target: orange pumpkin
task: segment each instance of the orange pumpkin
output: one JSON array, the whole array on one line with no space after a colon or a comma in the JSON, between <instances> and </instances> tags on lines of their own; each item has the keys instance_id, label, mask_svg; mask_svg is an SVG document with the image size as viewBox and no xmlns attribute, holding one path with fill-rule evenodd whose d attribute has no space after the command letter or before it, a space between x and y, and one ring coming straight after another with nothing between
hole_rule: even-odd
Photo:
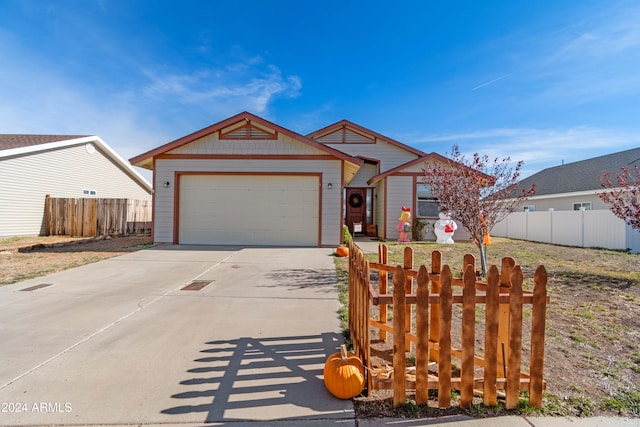
<instances>
[{"instance_id":1,"label":"orange pumpkin","mask_svg":"<svg viewBox=\"0 0 640 427\"><path fill-rule=\"evenodd\" d=\"M349 248L345 246L339 246L336 250L336 255L339 257L344 257L349 256Z\"/></svg>"},{"instance_id":2,"label":"orange pumpkin","mask_svg":"<svg viewBox=\"0 0 640 427\"><path fill-rule=\"evenodd\" d=\"M352 353L347 353L346 346L342 344L340 352L330 355L325 362L324 373L324 382L327 389L334 396L341 399L350 399L360 394L364 388L365 384L365 373L364 368L360 359Z\"/></svg>"}]
</instances>

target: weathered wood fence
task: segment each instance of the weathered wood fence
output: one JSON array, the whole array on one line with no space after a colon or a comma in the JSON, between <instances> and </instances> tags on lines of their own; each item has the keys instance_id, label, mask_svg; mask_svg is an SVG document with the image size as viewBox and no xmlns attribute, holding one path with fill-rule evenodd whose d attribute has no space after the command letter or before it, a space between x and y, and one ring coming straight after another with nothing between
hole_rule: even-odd
<instances>
[{"instance_id":1,"label":"weathered wood fence","mask_svg":"<svg viewBox=\"0 0 640 427\"><path fill-rule=\"evenodd\" d=\"M145 200L94 198L54 198L47 196L45 202L45 223L47 235L58 235L91 237L105 235L124 235L151 234L152 211L151 201Z\"/></svg>"},{"instance_id":2,"label":"weathered wood fence","mask_svg":"<svg viewBox=\"0 0 640 427\"><path fill-rule=\"evenodd\" d=\"M523 278L522 270L512 258L503 258L501 273L495 265L490 267L486 281L478 281L475 272L475 259L471 254L464 257L462 279L454 278L448 265L442 266L442 255L438 250L432 253L431 272L423 264L417 270L413 268L413 249L405 247L404 266L388 266L387 246L379 245L379 263L368 262L359 248L351 243L349 259L349 326L355 352L362 360L368 371L368 390L393 388L394 406L405 404L407 388L415 390L416 404L427 404L429 390L438 390L438 407L445 408L451 406L451 390L460 390L460 407L470 407L474 394L482 394L484 404L491 406L496 404L499 390L505 390L506 407L510 409L518 406L520 389L529 391L529 404L534 407L542 407L545 317L548 300L546 292L547 275L544 266L538 266L534 276L534 291L522 290ZM393 370L389 379L383 379L377 374L381 371L372 365L370 342L371 327L378 329L380 340L387 340L387 332L393 335ZM531 304L531 327L529 373L522 370L523 336L523 304ZM461 349L452 348L452 321L455 306L461 306ZM484 321L485 327L483 352L476 349L476 321L482 310L476 309L484 304ZM407 376L406 352L411 350L411 342L415 345L415 375ZM379 270L379 288L375 290L370 279L370 270ZM460 375L455 378L452 373L452 358L460 359ZM371 305L378 305L378 319L370 318ZM387 307L391 303L393 307L392 321L388 319ZM437 375L429 374L429 366L435 362ZM390 274L393 282L393 294L388 293ZM453 286L462 287L462 294L453 292ZM412 328L413 305L415 308L415 328Z\"/></svg>"}]
</instances>

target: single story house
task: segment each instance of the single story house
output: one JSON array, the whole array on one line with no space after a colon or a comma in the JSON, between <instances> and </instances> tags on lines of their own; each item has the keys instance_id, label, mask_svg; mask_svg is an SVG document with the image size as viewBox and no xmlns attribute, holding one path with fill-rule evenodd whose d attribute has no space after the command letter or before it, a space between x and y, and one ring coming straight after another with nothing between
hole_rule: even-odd
<instances>
[{"instance_id":1,"label":"single story house","mask_svg":"<svg viewBox=\"0 0 640 427\"><path fill-rule=\"evenodd\" d=\"M587 210L610 209L599 197L598 193L604 192L598 177L608 172L614 179L616 173L621 172L621 167L632 167L640 164L640 147L627 150L545 169L520 181L520 187L528 188L535 183L536 187L535 195L529 198L520 209L531 211L539 211L553 209L558 211L583 209Z\"/></svg>"},{"instance_id":2,"label":"single story house","mask_svg":"<svg viewBox=\"0 0 640 427\"><path fill-rule=\"evenodd\" d=\"M438 219L437 204L421 182L424 161L445 158L435 153L428 154L346 120L341 121L306 135L302 135L247 112L239 114L132 158L130 163L153 171L154 200L153 241L180 244L232 244L255 245L334 246L342 242L342 227L345 223L352 232L361 232L391 240L399 238L396 226L403 206L410 207L414 216L434 222Z\"/></svg>"},{"instance_id":3,"label":"single story house","mask_svg":"<svg viewBox=\"0 0 640 427\"><path fill-rule=\"evenodd\" d=\"M630 249L634 253L640 252L640 231L632 228L614 215L598 195L604 191L598 178L608 172L615 183L615 174L621 172L622 167L630 168L640 163L640 147L545 169L520 181L520 186L526 189L536 184L536 193L523 204L519 212L513 212L503 221L495 225L491 235L572 246L597 247L620 250Z\"/></svg>"},{"instance_id":4,"label":"single story house","mask_svg":"<svg viewBox=\"0 0 640 427\"><path fill-rule=\"evenodd\" d=\"M122 158L100 138L96 136L50 135L0 134L0 179L4 184L0 190L0 237L28 235L39 235L45 233L44 214L46 196L65 198L97 197L102 198L125 198L141 200L151 200L152 186Z\"/></svg>"}]
</instances>

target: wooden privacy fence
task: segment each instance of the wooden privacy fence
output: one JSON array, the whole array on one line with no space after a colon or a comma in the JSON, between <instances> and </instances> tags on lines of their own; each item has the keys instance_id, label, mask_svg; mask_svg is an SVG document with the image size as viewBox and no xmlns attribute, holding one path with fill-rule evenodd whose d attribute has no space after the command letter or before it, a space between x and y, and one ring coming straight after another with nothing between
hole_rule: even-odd
<instances>
[{"instance_id":1,"label":"wooden privacy fence","mask_svg":"<svg viewBox=\"0 0 640 427\"><path fill-rule=\"evenodd\" d=\"M454 278L450 267L442 264L442 254L438 251L433 252L430 272L423 264L417 270L413 268L413 249L405 247L403 266L388 266L388 254L386 245L379 245L379 263L368 262L356 244L351 243L349 254L349 326L355 352L368 370L368 389L393 389L394 406L406 403L406 389L415 390L416 404L427 404L430 389L438 391L438 407L445 408L451 406L451 390L460 390L460 407L470 407L474 394L482 395L484 404L490 406L497 404L498 390L503 390L507 409L518 407L521 389L529 391L529 404L534 407L542 407L545 317L548 300L546 290L547 275L544 266L539 266L534 275L534 291L522 290L523 276L521 269L512 258L503 258L501 273L495 265L490 267L485 281L477 281L474 256L464 256L462 279ZM392 334L393 346L393 360L386 379L382 377L380 367L374 365L371 356L371 327L378 329L380 340L385 341L388 333ZM522 369L523 341L523 304L531 305L531 325L529 374ZM452 316L461 307L461 349L452 347ZM480 352L476 347L476 325L478 317L484 321L484 349ZM412 342L415 347L415 372L407 376L406 352L411 350ZM370 270L377 270L379 274L378 291L372 286ZM452 358L460 360L460 376L453 376L452 369ZM370 311L372 305L379 306L378 319L371 318ZM391 303L394 308L390 321L387 308ZM392 278L393 292L389 294L389 274ZM453 292L454 287L461 287L463 292ZM481 305L486 313L482 317ZM415 315L415 328L412 320ZM429 372L430 365L434 374Z\"/></svg>"},{"instance_id":2,"label":"wooden privacy fence","mask_svg":"<svg viewBox=\"0 0 640 427\"><path fill-rule=\"evenodd\" d=\"M58 235L91 237L105 235L123 235L150 234L152 217L151 215L152 209L151 201L141 200L106 198L54 198L47 196L45 202L45 223L47 235Z\"/></svg>"}]
</instances>

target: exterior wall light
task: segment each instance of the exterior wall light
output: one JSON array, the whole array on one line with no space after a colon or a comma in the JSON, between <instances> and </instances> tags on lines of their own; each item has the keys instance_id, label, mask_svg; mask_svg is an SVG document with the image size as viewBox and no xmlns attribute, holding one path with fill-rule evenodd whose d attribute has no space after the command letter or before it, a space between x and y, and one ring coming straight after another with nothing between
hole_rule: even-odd
<instances>
[{"instance_id":1,"label":"exterior wall light","mask_svg":"<svg viewBox=\"0 0 640 427\"><path fill-rule=\"evenodd\" d=\"M327 186L328 189L332 189L332 183L328 183Z\"/></svg>"},{"instance_id":2,"label":"exterior wall light","mask_svg":"<svg viewBox=\"0 0 640 427\"><path fill-rule=\"evenodd\" d=\"M170 186L170 182L169 181L165 181L163 184L164 189L165 188L168 188Z\"/></svg>"}]
</instances>

